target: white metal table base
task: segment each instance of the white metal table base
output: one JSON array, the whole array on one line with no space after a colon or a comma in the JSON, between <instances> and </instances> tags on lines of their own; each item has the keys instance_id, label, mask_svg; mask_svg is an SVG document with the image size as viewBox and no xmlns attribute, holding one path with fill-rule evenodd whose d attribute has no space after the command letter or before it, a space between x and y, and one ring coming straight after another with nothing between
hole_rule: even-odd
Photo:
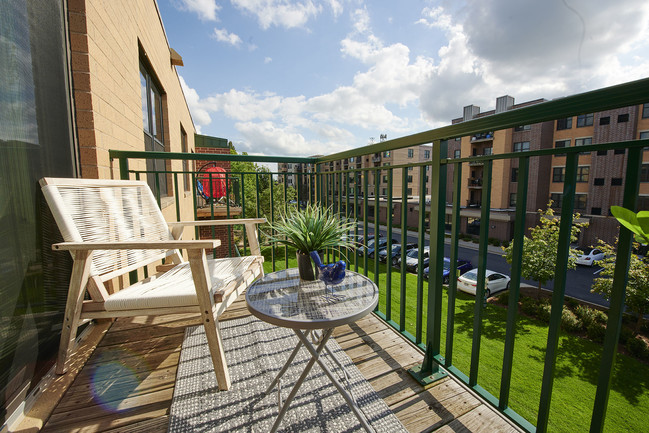
<instances>
[{"instance_id":1,"label":"white metal table base","mask_svg":"<svg viewBox=\"0 0 649 433\"><path fill-rule=\"evenodd\" d=\"M342 385L320 358L321 352L326 348L326 344L333 332L333 328L325 329L316 349L308 338L311 331L303 331L298 329L294 329L295 333L300 340L286 362L266 391L266 396L270 393L275 385L279 385L280 378L285 373L297 354L302 345L310 352L311 358L305 367L304 370L291 390L284 403L280 405L280 410L276 420L271 430L271 433L276 432L281 422L293 399L315 363L317 362L345 400L356 417L365 430L370 433L374 432L365 419L352 396L348 393ZM327 347L327 351L341 368L344 369L342 365Z\"/></svg>"}]
</instances>

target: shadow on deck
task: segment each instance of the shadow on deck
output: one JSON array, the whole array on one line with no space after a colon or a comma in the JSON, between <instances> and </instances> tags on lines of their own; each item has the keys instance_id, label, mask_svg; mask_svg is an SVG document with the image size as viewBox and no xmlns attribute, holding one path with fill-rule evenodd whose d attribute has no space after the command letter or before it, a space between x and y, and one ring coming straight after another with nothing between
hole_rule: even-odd
<instances>
[{"instance_id":1,"label":"shadow on deck","mask_svg":"<svg viewBox=\"0 0 649 433\"><path fill-rule=\"evenodd\" d=\"M43 428L42 432L69 431L100 432L166 432L177 367L185 327L198 323L199 315L176 315L153 318L144 317L121 319L114 322L49 416ZM370 315L354 324L337 328L334 334L336 340L379 394L410 432L515 432L519 430L455 379L447 377L425 390L407 373L407 367L422 361L422 353L374 315ZM220 319L228 320L249 314L242 296ZM23 428L23 432L35 430Z\"/></svg>"}]
</instances>

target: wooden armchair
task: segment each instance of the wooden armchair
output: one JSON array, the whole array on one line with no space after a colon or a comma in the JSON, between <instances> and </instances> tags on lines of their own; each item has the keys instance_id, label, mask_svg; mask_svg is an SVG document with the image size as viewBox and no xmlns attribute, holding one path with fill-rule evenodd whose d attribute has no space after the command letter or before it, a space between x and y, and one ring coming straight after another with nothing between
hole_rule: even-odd
<instances>
[{"instance_id":1,"label":"wooden armchair","mask_svg":"<svg viewBox=\"0 0 649 433\"><path fill-rule=\"evenodd\" d=\"M87 319L173 314L200 311L219 388L226 391L231 385L218 325L218 317L257 276L263 276L263 262L257 237L256 224L266 222L263 218L251 219L211 220L169 223L165 221L150 189L145 182L135 181L43 178L40 182L45 197L65 241L51 246L55 250L69 250L74 260L57 362L56 373L63 374L66 370L65 363L72 350L78 326ZM252 252L251 256L220 259L206 259L205 249L220 246L220 240L180 240L183 228L189 225L229 225L244 224ZM172 263L171 269L153 275L114 293L110 293L105 283L139 268L160 262L164 258ZM184 262L179 249L186 249L189 261ZM84 299L87 291L90 299Z\"/></svg>"}]
</instances>

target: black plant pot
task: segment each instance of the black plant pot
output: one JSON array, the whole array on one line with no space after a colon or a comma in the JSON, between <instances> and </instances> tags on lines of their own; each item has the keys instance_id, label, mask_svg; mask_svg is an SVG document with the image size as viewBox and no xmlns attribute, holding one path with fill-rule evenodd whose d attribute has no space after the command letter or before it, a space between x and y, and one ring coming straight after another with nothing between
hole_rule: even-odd
<instances>
[{"instance_id":1,"label":"black plant pot","mask_svg":"<svg viewBox=\"0 0 649 433\"><path fill-rule=\"evenodd\" d=\"M296 250L296 255L299 275L302 280L313 281L317 279L318 275L318 269L315 267L309 254L304 254Z\"/></svg>"}]
</instances>

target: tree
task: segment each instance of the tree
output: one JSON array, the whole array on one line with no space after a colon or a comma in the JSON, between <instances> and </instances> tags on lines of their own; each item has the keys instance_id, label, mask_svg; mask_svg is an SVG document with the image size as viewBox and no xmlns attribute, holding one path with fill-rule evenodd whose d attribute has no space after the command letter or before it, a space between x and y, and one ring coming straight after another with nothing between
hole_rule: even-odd
<instances>
[{"instance_id":1,"label":"tree","mask_svg":"<svg viewBox=\"0 0 649 433\"><path fill-rule=\"evenodd\" d=\"M649 265L641 260L636 254L631 254L625 297L625 304L628 309L637 316L637 320L634 332L636 335L641 327L644 315L649 313ZM614 247L600 240L598 246L606 255L604 259L598 263L604 269L599 273L599 277L594 280L591 291L602 295L610 300L612 293L614 272L616 257L616 252ZM633 245L637 248L639 244Z\"/></svg>"},{"instance_id":2,"label":"tree","mask_svg":"<svg viewBox=\"0 0 649 433\"><path fill-rule=\"evenodd\" d=\"M239 180L241 184L241 173L243 173L243 202L241 204L247 218L257 216L267 218L270 222L271 218L271 188L272 192L273 212L275 217L284 212L288 203L295 199L296 195L296 190L292 187L287 187L285 196L285 187L278 183L272 178L272 174L268 168L249 161L231 161L231 171ZM230 153L234 155L238 154L234 147L230 142ZM244 151L241 155L248 155ZM256 213L259 207L259 214Z\"/></svg>"},{"instance_id":3,"label":"tree","mask_svg":"<svg viewBox=\"0 0 649 433\"><path fill-rule=\"evenodd\" d=\"M553 201L549 201L546 211L539 210L540 220L538 225L530 229L530 237L524 235L521 275L525 279L537 281L538 285L537 297L540 297L542 286L554 278L556 267L559 239L560 219L554 217L554 212L551 206ZM585 223L573 223L571 230L571 243L576 242L578 234ZM575 261L578 254L577 250L571 247L568 262L567 268L573 270L576 266ZM513 241L507 247L503 247L504 257L508 263L512 264ZM581 215L575 214L572 221L576 221Z\"/></svg>"}]
</instances>

